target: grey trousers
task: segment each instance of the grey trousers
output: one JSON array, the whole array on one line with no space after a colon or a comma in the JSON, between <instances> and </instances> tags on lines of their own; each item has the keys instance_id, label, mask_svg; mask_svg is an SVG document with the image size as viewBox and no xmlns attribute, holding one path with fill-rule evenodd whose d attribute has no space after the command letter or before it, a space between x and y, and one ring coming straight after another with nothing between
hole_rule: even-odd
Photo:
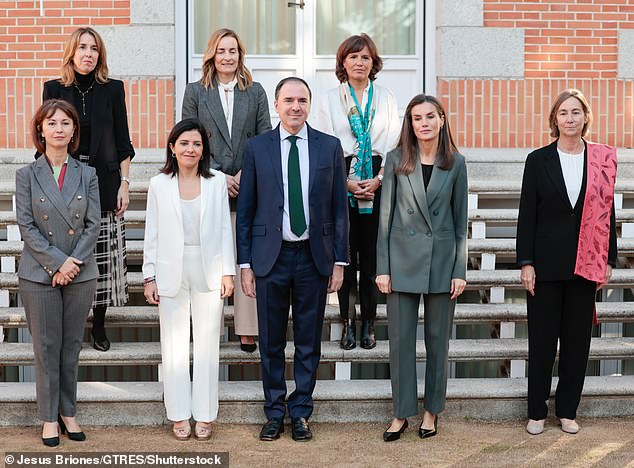
<instances>
[{"instance_id":1,"label":"grey trousers","mask_svg":"<svg viewBox=\"0 0 634 468\"><path fill-rule=\"evenodd\" d=\"M420 298L421 294L394 292L387 296L390 368L394 416L401 419L417 415L416 334ZM441 412L445 406L447 382L448 346L451 333L456 300L450 300L450 293L441 294L423 294L424 312L424 336L426 351L425 389L423 405L425 409L434 414Z\"/></svg>"},{"instance_id":2,"label":"grey trousers","mask_svg":"<svg viewBox=\"0 0 634 468\"><path fill-rule=\"evenodd\" d=\"M76 416L76 396L79 354L86 321L96 289L96 280L70 284L63 287L52 287L48 285L19 279L19 290L25 309L28 327L32 336L35 359L37 404L39 418L46 422L56 421L59 414L70 417Z\"/></svg>"}]
</instances>

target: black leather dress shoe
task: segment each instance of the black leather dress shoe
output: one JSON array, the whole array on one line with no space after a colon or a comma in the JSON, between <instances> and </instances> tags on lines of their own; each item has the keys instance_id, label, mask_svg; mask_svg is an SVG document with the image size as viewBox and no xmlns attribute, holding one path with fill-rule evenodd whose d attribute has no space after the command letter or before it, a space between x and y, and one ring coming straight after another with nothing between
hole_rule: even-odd
<instances>
[{"instance_id":1,"label":"black leather dress shoe","mask_svg":"<svg viewBox=\"0 0 634 468\"><path fill-rule=\"evenodd\" d=\"M308 441L312 439L312 433L305 418L293 418L291 424L292 432L292 436L293 440L302 442L304 441Z\"/></svg>"},{"instance_id":2,"label":"black leather dress shoe","mask_svg":"<svg viewBox=\"0 0 634 468\"><path fill-rule=\"evenodd\" d=\"M110 342L105 334L105 330L95 332L94 327L91 333L93 340L93 345L94 349L103 352L107 352L110 348Z\"/></svg>"},{"instance_id":3,"label":"black leather dress shoe","mask_svg":"<svg viewBox=\"0 0 634 468\"><path fill-rule=\"evenodd\" d=\"M271 418L264 424L260 432L259 438L263 441L272 441L278 439L284 431L284 427L283 418Z\"/></svg>"},{"instance_id":4,"label":"black leather dress shoe","mask_svg":"<svg viewBox=\"0 0 634 468\"><path fill-rule=\"evenodd\" d=\"M405 420L401 427L398 431L394 432L391 432L387 430L383 433L383 439L385 442L389 442L399 440L401 435L405 430L408 426L408 421L406 418Z\"/></svg>"},{"instance_id":5,"label":"black leather dress shoe","mask_svg":"<svg viewBox=\"0 0 634 468\"><path fill-rule=\"evenodd\" d=\"M375 321L370 320L362 322L361 335L361 347L365 349L373 349L376 345L374 322Z\"/></svg>"},{"instance_id":6,"label":"black leather dress shoe","mask_svg":"<svg viewBox=\"0 0 634 468\"><path fill-rule=\"evenodd\" d=\"M425 429L421 427L419 427L418 432L420 438L422 439L432 437L436 435L437 435L438 419L438 415L436 415L435 418L434 425L434 429L430 430L431 429Z\"/></svg>"}]
</instances>

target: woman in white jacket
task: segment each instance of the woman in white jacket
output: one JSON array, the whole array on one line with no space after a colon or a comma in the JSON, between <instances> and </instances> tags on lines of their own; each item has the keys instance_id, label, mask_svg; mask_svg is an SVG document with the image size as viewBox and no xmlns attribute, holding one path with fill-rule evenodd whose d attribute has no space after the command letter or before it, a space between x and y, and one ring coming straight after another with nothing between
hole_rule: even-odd
<instances>
[{"instance_id":1,"label":"woman in white jacket","mask_svg":"<svg viewBox=\"0 0 634 468\"><path fill-rule=\"evenodd\" d=\"M198 439L209 439L211 435L211 422L216 419L218 408L218 380L220 324L223 311L223 299L233 294L235 272L231 224L226 182L221 173L211 169L210 148L205 127L196 119L186 119L175 125L168 138L166 162L160 174L151 179L148 192L143 264L144 294L148 303L159 305L164 391L164 398L168 419L174 421L173 432L176 439L185 440L191 436L190 417L196 419L195 434ZM189 366L190 338L190 316L193 330L193 382L190 382Z\"/></svg>"}]
</instances>

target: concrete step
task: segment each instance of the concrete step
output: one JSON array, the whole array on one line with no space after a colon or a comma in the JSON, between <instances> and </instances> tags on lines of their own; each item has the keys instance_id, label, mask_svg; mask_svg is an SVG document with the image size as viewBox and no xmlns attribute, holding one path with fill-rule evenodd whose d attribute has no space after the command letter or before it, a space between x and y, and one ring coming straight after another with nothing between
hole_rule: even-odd
<instances>
[{"instance_id":1,"label":"concrete step","mask_svg":"<svg viewBox=\"0 0 634 468\"><path fill-rule=\"evenodd\" d=\"M525 304L469 304L465 303L456 305L454 324L470 324L486 322L523 322L527 321ZM142 327L159 326L158 308L154 306L127 306L108 308L106 327ZM602 302L597 304L597 314L600 322L634 322L634 302ZM23 307L0 307L0 325L9 328L22 328L27 326ZM340 321L339 309L337 305L326 305L324 323L336 323ZM377 310L376 324L387 324L387 314L385 304L378 304ZM233 306L224 306L225 326L233 326ZM424 324L424 311L422 303L419 310L419 322ZM357 316L360 317L359 305L357 305ZM90 314L87 327L93 318Z\"/></svg>"},{"instance_id":2,"label":"concrete step","mask_svg":"<svg viewBox=\"0 0 634 468\"><path fill-rule=\"evenodd\" d=\"M524 360L528 358L528 339L463 339L449 340L449 360L454 362L507 360L505 359ZM134 365L158 365L161 361L160 342L121 342L112 344L111 349L105 353L94 350L89 343L84 343L79 358L79 365L102 365L111 366ZM358 347L349 351L341 349L336 341L322 341L321 359L323 363L336 362L375 363L389 361L389 343L385 340L378 340L375 349L367 350ZM634 359L634 338L620 337L618 338L591 338L590 359ZM0 343L0 365L32 365L34 361L32 343ZM260 362L259 353L248 353L241 351L238 342L222 342L220 346L220 363L225 364L243 364ZM423 362L426 357L425 342L419 339L416 349L416 360ZM285 353L287 362L292 362L294 353L293 343L288 343Z\"/></svg>"},{"instance_id":3,"label":"concrete step","mask_svg":"<svg viewBox=\"0 0 634 468\"><path fill-rule=\"evenodd\" d=\"M489 253L501 255L515 255L515 239L509 238L489 238L487 239L468 239L468 256L475 256L485 253ZM23 249L23 241L0 241L0 256L10 256L19 257ZM634 238L618 238L617 241L618 252L620 256L630 256L634 255ZM126 245L126 251L129 258L142 258L144 242L127 240Z\"/></svg>"},{"instance_id":4,"label":"concrete step","mask_svg":"<svg viewBox=\"0 0 634 468\"><path fill-rule=\"evenodd\" d=\"M78 382L78 414L82 425L159 425L168 423L163 404L163 385L159 382ZM387 422L393 417L390 380L318 380L314 392L315 408L311 422ZM446 416L486 420L509 420L526 418L527 378L504 378L474 379L448 379ZM588 376L585 381L582 399L578 414L582 417L634 416L634 376L602 377ZM224 381L219 384L220 407L217 423L264 423L262 383L258 381ZM37 418L34 383L0 383L0 404L4 410L0 414L0 426L20 426L41 424ZM418 379L418 399L424 398L424 380ZM554 395L558 379L554 377L550 396ZM294 381L287 384L289 394L294 390Z\"/></svg>"},{"instance_id":5,"label":"concrete step","mask_svg":"<svg viewBox=\"0 0 634 468\"><path fill-rule=\"evenodd\" d=\"M521 289L520 274L520 270L467 270L467 290L484 290L493 287L505 287L511 289ZM630 288L634 283L634 269L614 269L612 278L609 284L610 288ZM16 273L0 273L0 290L4 289L12 291L17 291L18 287L18 278ZM143 287L143 278L141 272L128 272L128 280L129 286L132 291L142 291Z\"/></svg>"},{"instance_id":6,"label":"concrete step","mask_svg":"<svg viewBox=\"0 0 634 468\"><path fill-rule=\"evenodd\" d=\"M481 208L479 209L472 209L468 211L469 222L484 222L498 224L517 224L518 210L514 209ZM125 212L125 218L126 226L135 227L143 226L145 222L145 210L130 210ZM634 222L634 209L620 209L615 211L616 220L617 224L629 222ZM0 228L9 225L13 225L17 224L15 212L11 211L0 211Z\"/></svg>"}]
</instances>

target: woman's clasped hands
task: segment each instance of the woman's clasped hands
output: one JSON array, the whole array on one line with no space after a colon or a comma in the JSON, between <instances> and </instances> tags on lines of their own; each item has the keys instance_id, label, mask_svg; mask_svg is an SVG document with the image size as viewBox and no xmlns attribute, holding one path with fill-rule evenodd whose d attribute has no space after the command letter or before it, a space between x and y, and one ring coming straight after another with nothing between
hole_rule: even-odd
<instances>
[{"instance_id":1,"label":"woman's clasped hands","mask_svg":"<svg viewBox=\"0 0 634 468\"><path fill-rule=\"evenodd\" d=\"M52 283L52 287L61 286L65 286L71 283L74 278L80 273L80 266L84 262L69 256L60 267L57 272L53 276Z\"/></svg>"}]
</instances>

